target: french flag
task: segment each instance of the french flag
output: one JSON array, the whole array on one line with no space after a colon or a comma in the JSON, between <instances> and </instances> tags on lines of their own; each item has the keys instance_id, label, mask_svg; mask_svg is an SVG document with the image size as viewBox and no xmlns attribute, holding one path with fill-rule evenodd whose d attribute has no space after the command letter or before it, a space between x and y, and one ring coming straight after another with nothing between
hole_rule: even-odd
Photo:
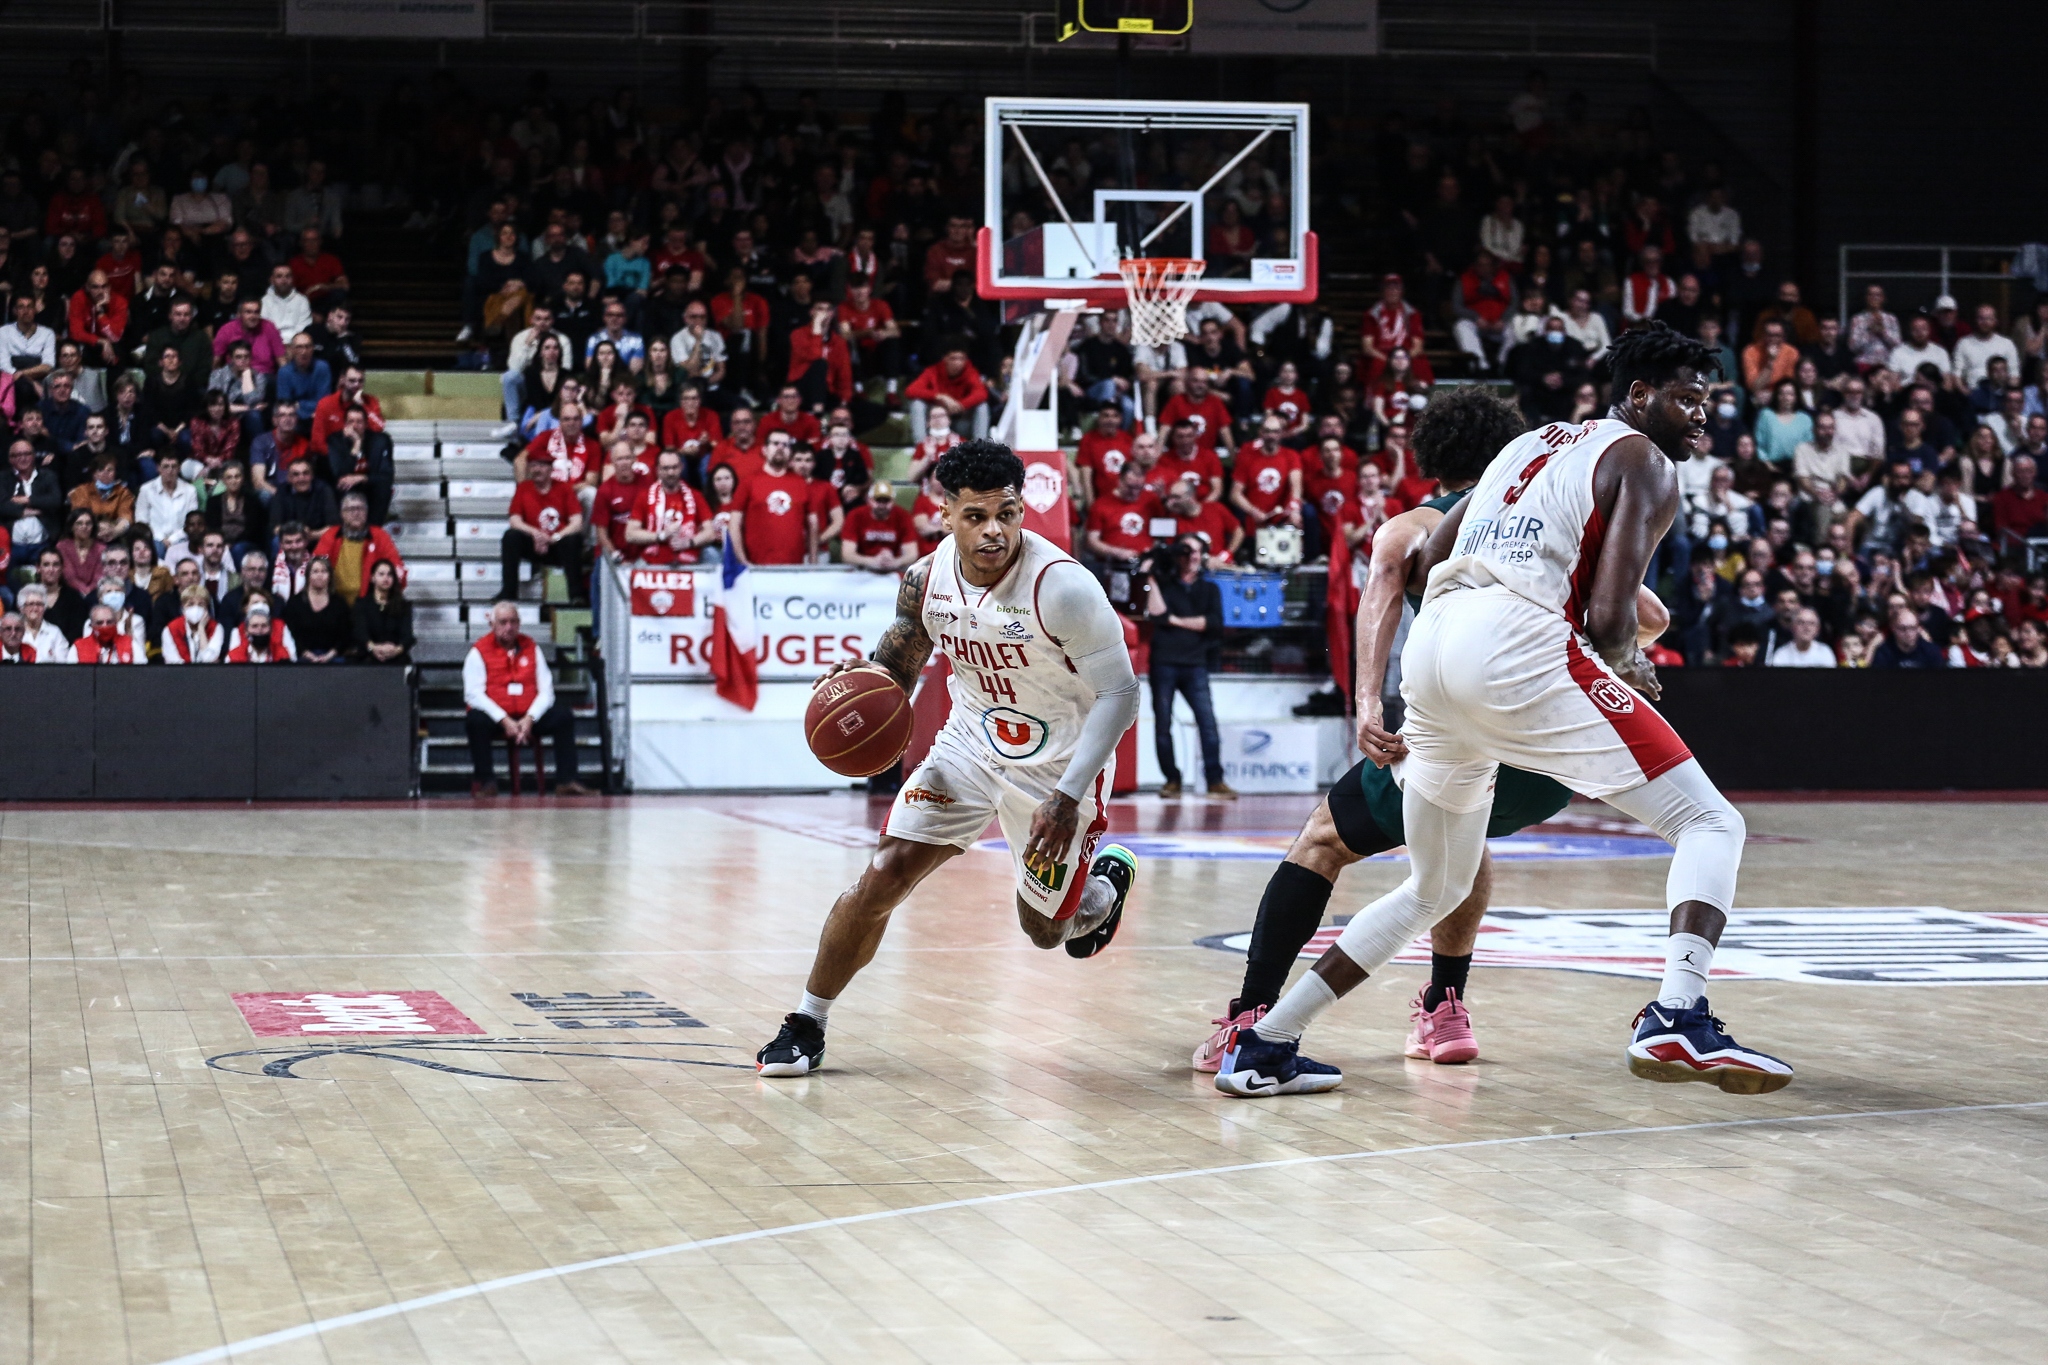
<instances>
[{"instance_id":1,"label":"french flag","mask_svg":"<svg viewBox=\"0 0 2048 1365\"><path fill-rule=\"evenodd\" d=\"M747 565L741 561L727 532L724 543L720 582L712 600L712 619L710 669L718 696L750 712L758 700L757 648L759 643L752 581Z\"/></svg>"}]
</instances>

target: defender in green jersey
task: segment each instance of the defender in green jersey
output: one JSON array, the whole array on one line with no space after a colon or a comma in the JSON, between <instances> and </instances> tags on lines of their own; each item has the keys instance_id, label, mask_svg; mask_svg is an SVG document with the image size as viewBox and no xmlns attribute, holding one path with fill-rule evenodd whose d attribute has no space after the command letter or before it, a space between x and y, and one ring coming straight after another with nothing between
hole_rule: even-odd
<instances>
[{"instance_id":1,"label":"defender in green jersey","mask_svg":"<svg viewBox=\"0 0 2048 1365\"><path fill-rule=\"evenodd\" d=\"M1419 611L1424 583L1413 574L1423 545L1442 517L1463 498L1501 448L1524 432L1524 421L1514 405L1474 386L1439 396L1426 408L1410 442L1423 472L1449 491L1387 521L1372 538L1370 574L1356 618L1356 691L1361 761L1332 786L1269 881L1254 925L1242 988L1191 1060L1195 1070L1215 1073L1233 1029L1248 1028L1276 1002L1293 964L1320 925L1337 876L1345 866L1403 845L1402 794L1390 766L1406 754L1399 734L1384 729L1381 695L1404 598ZM1469 898L1432 930L1432 981L1413 1003L1405 1056L1447 1064L1469 1062L1479 1053L1464 1000L1474 943L1490 898L1491 858L1484 858ZM1549 820L1569 803L1571 790L1549 778L1502 766L1498 772L1487 836L1501 837ZM1644 636L1652 640L1668 626L1668 612L1646 588L1637 603ZM1333 574L1347 567L1332 561Z\"/></svg>"}]
</instances>

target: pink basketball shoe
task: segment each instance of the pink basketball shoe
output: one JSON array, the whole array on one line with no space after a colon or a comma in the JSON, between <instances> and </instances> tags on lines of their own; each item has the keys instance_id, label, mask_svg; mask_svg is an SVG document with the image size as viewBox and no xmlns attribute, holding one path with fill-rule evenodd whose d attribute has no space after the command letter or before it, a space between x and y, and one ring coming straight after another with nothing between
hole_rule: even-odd
<instances>
[{"instance_id":1,"label":"pink basketball shoe","mask_svg":"<svg viewBox=\"0 0 2048 1365\"><path fill-rule=\"evenodd\" d=\"M1460 1064L1476 1059L1478 1051L1469 1013L1458 998L1456 990L1447 988L1443 1002L1432 1011L1424 1011L1420 994L1411 1004L1411 1029L1403 1052L1406 1057L1443 1064Z\"/></svg>"},{"instance_id":2,"label":"pink basketball shoe","mask_svg":"<svg viewBox=\"0 0 2048 1365\"><path fill-rule=\"evenodd\" d=\"M1234 1028L1249 1029L1261 1019L1268 1010L1268 1006L1259 1006L1254 1009L1243 1011L1234 1017L1220 1017L1212 1021L1218 1027L1194 1052L1191 1059L1191 1066L1196 1071L1214 1074L1218 1072L1227 1043Z\"/></svg>"}]
</instances>

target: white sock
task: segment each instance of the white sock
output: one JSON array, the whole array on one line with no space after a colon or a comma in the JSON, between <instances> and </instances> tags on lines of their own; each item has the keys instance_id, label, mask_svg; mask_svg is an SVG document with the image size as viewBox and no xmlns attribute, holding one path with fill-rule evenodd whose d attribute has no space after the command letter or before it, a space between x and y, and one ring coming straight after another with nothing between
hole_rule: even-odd
<instances>
[{"instance_id":1,"label":"white sock","mask_svg":"<svg viewBox=\"0 0 2048 1365\"><path fill-rule=\"evenodd\" d=\"M1706 980L1715 950L1714 945L1698 935L1678 933L1668 936L1665 971L1659 991L1658 1004L1677 1009L1691 1008L1705 992Z\"/></svg>"},{"instance_id":2,"label":"white sock","mask_svg":"<svg viewBox=\"0 0 2048 1365\"><path fill-rule=\"evenodd\" d=\"M1321 975L1312 970L1304 975L1253 1028L1260 1037L1272 1042L1297 1042L1308 1024L1338 999Z\"/></svg>"},{"instance_id":3,"label":"white sock","mask_svg":"<svg viewBox=\"0 0 2048 1365\"><path fill-rule=\"evenodd\" d=\"M835 998L826 998L815 996L807 990L803 993L797 1012L812 1017L822 1026L826 1022Z\"/></svg>"}]
</instances>

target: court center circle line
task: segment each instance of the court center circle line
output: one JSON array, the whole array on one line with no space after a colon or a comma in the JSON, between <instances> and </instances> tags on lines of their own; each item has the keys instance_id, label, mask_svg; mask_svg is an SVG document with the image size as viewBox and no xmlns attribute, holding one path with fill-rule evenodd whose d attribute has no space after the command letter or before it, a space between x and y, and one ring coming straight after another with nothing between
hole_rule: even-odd
<instances>
[{"instance_id":1,"label":"court center circle line","mask_svg":"<svg viewBox=\"0 0 2048 1365\"><path fill-rule=\"evenodd\" d=\"M1191 1179L1304 1166L1616 1136L1636 1136L1873 1119L2048 1109L2048 1100L2036 1101L1749 1118L1669 1125L1524 1135L1300 1157L1166 1172L987 1195L751 1230L532 1270L283 1329L163 1361L158 1365L206 1365L333 1331L528 1284L695 1251L947 1211Z\"/></svg>"}]
</instances>

